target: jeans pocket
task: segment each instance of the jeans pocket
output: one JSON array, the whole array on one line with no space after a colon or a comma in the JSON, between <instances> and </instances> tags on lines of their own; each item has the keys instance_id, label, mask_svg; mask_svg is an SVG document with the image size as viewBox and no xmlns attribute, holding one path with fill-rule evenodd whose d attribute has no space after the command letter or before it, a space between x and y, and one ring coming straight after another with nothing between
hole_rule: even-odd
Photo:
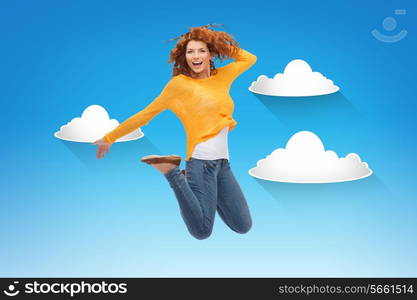
<instances>
[{"instance_id":1,"label":"jeans pocket","mask_svg":"<svg viewBox=\"0 0 417 300\"><path fill-rule=\"evenodd\" d=\"M207 172L211 172L215 169L217 164L216 165L216 161L208 160L207 160L203 162L203 166L205 171Z\"/></svg>"},{"instance_id":2,"label":"jeans pocket","mask_svg":"<svg viewBox=\"0 0 417 300\"><path fill-rule=\"evenodd\" d=\"M201 170L203 167L203 161L198 159L190 158L190 160L188 161L186 161L186 178L189 183L192 179L197 180L198 180L199 174L203 171Z\"/></svg>"}]
</instances>

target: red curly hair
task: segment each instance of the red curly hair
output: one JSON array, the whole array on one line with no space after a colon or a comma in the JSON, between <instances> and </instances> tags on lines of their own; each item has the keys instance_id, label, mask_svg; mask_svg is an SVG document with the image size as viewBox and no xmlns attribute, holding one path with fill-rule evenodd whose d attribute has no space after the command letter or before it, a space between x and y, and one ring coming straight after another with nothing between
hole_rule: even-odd
<instances>
[{"instance_id":1,"label":"red curly hair","mask_svg":"<svg viewBox=\"0 0 417 300\"><path fill-rule=\"evenodd\" d=\"M206 26L195 27L191 27L189 31L175 39L179 39L175 47L171 50L169 63L174 63L173 72L173 76L183 74L187 76L191 76L191 71L186 61L185 55L188 42L192 40L205 42L212 57L219 59L221 61L226 58L230 58L237 54L239 48L238 44L231 35L223 31L215 31L207 27L213 27L216 25L204 25ZM217 73L214 63L211 60L210 66L211 74L213 75Z\"/></svg>"}]
</instances>

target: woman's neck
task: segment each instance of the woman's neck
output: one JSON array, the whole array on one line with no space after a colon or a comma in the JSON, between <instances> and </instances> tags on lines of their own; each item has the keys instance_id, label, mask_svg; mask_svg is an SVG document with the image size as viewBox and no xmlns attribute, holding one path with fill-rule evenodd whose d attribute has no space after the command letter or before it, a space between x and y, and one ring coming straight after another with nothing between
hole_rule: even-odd
<instances>
[{"instance_id":1,"label":"woman's neck","mask_svg":"<svg viewBox=\"0 0 417 300\"><path fill-rule=\"evenodd\" d=\"M204 72L196 73L192 72L191 77L197 79L204 79L209 78L211 74L210 73L210 69Z\"/></svg>"}]
</instances>

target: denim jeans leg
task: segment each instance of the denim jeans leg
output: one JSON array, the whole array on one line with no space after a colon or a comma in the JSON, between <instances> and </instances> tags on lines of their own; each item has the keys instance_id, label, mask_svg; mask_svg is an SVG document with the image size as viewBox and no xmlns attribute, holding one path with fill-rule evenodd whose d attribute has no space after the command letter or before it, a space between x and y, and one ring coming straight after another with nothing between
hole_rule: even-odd
<instances>
[{"instance_id":1,"label":"denim jeans leg","mask_svg":"<svg viewBox=\"0 0 417 300\"><path fill-rule=\"evenodd\" d=\"M192 159L186 162L186 169L187 173L186 178L181 172L177 166L165 175L176 196L180 207L181 215L190 233L197 239L205 239L211 235L214 221L214 216L216 211L217 193L217 185L214 176L209 175L203 160Z\"/></svg>"},{"instance_id":2,"label":"denim jeans leg","mask_svg":"<svg viewBox=\"0 0 417 300\"><path fill-rule=\"evenodd\" d=\"M245 233L249 231L252 226L252 221L247 202L239 185L233 174L228 160L224 160L217 179L218 189L218 194L217 211L224 222L234 231L240 233Z\"/></svg>"}]
</instances>

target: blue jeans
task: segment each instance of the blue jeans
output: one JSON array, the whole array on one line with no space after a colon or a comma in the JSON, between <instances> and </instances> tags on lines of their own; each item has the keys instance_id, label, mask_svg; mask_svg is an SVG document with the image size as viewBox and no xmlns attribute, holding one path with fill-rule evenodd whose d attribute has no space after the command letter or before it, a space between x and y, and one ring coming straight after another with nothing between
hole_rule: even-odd
<instances>
[{"instance_id":1,"label":"blue jeans","mask_svg":"<svg viewBox=\"0 0 417 300\"><path fill-rule=\"evenodd\" d=\"M224 222L234 231L240 233L244 233L248 232L252 225L252 221L246 200L231 170L228 159L206 160L197 159L191 157L189 161L186 161L186 177L182 174L178 167L168 172L165 176L174 192L179 204L182 217L191 235L198 239L204 239L209 237L212 232L216 210Z\"/></svg>"}]
</instances>

